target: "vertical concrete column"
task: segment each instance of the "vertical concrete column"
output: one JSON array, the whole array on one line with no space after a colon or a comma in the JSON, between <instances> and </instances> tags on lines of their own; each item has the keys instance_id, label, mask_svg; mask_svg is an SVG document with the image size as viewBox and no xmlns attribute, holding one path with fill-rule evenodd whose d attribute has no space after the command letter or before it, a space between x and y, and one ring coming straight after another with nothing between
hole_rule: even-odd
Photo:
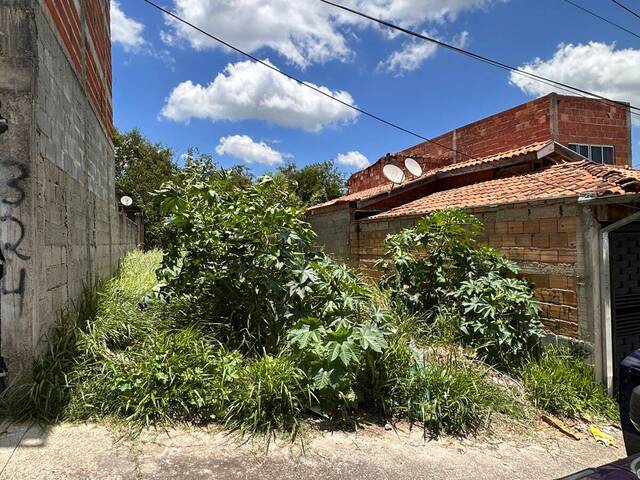
<instances>
[{"instance_id":1,"label":"vertical concrete column","mask_svg":"<svg viewBox=\"0 0 640 480\"><path fill-rule=\"evenodd\" d=\"M0 135L0 245L4 259L4 275L0 282L0 353L6 360L10 373L26 369L32 362L34 300L37 296L34 279L35 269L33 250L34 238L33 225L35 188L33 159L34 151L34 88L37 65L35 49L36 35L32 0L9 0L0 3L0 114L8 120L8 131Z\"/></svg>"}]
</instances>

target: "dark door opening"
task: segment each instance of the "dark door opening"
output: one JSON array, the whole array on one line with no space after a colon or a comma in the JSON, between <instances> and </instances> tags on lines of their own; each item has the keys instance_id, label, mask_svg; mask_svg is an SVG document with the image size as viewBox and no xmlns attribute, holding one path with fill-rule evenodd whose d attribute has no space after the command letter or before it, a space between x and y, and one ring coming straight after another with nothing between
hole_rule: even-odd
<instances>
[{"instance_id":1,"label":"dark door opening","mask_svg":"<svg viewBox=\"0 0 640 480\"><path fill-rule=\"evenodd\" d=\"M613 352L613 383L615 390L617 386L619 365L625 357L640 347L640 222L633 222L609 233L610 267L611 309Z\"/></svg>"}]
</instances>

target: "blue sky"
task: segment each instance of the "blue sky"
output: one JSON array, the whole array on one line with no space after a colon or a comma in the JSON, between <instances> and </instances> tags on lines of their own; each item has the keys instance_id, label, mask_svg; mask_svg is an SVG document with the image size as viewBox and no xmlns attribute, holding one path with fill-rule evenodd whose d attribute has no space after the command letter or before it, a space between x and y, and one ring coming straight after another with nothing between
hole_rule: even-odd
<instances>
[{"instance_id":1,"label":"blue sky","mask_svg":"<svg viewBox=\"0 0 640 480\"><path fill-rule=\"evenodd\" d=\"M149 138L169 146L178 158L191 146L214 155L222 166L247 165L255 175L275 169L281 162L292 161L299 165L330 159L340 160L339 168L347 174L385 154L416 144L419 140L331 103L310 90L288 83L261 66L247 64L242 56L213 46L199 34L171 23L141 0L112 0L114 122L121 131L137 127ZM509 78L509 73L452 53L387 32L321 4L318 0L164 0L163 4L201 26L282 69L341 96L344 100L429 137L514 106L546 92L537 84ZM640 40L583 13L561 0L344 0L351 5L504 62L518 66L530 65L536 72L640 106ZM640 21L611 3L601 0L573 0L639 33ZM640 121L633 131L634 164L640 164Z\"/></svg>"}]
</instances>

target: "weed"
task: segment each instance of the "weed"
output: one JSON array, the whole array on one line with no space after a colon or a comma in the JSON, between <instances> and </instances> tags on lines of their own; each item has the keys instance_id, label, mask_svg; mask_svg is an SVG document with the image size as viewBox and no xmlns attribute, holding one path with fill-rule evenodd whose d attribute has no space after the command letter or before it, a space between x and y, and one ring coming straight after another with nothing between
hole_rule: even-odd
<instances>
[{"instance_id":1,"label":"weed","mask_svg":"<svg viewBox=\"0 0 640 480\"><path fill-rule=\"evenodd\" d=\"M535 406L550 413L571 417L576 417L585 412L615 421L618 417L618 411L616 403L607 393L603 386L595 382L592 367L567 348L548 347L543 353L540 359L531 361L523 368L522 377L529 396Z\"/></svg>"}]
</instances>

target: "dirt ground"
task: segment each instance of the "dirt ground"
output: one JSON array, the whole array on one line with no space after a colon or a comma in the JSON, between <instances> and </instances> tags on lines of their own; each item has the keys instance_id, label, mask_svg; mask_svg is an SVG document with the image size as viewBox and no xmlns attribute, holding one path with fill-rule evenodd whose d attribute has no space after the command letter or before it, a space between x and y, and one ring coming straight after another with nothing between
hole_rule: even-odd
<instances>
[{"instance_id":1,"label":"dirt ground","mask_svg":"<svg viewBox=\"0 0 640 480\"><path fill-rule=\"evenodd\" d=\"M443 438L438 440L424 440L420 430L401 425L395 430L376 425L365 425L356 432L307 431L301 439L293 443L282 441L272 442L267 453L264 442L254 441L239 443L238 439L213 430L195 429L178 429L167 431L147 431L135 440L119 439L117 433L102 426L90 424L75 425L64 424L45 431L36 426L15 426L0 437L0 459L1 479L216 479L297 479L316 478L336 480L355 479L529 479L553 479L587 467L600 465L625 456L624 447L606 447L597 443L585 433L580 441L574 440L543 424L531 424L528 431L501 430L472 439ZM617 440L622 439L618 430L607 429Z\"/></svg>"}]
</instances>

